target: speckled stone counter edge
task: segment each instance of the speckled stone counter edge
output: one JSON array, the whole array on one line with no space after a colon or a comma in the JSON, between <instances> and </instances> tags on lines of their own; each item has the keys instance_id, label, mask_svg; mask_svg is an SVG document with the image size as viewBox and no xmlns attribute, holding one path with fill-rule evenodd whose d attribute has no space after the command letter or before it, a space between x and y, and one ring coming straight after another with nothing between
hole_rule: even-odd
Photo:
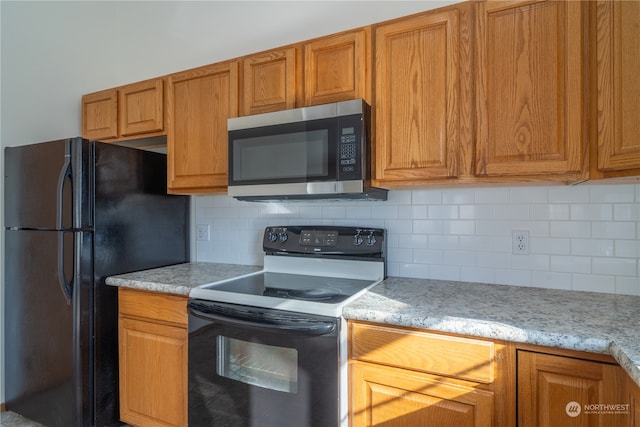
<instances>
[{"instance_id":1,"label":"speckled stone counter edge","mask_svg":"<svg viewBox=\"0 0 640 427\"><path fill-rule=\"evenodd\" d=\"M262 266L255 266L217 263L187 263L113 276L106 279L108 285L188 296L192 288L219 281L255 272L261 270Z\"/></svg>"},{"instance_id":2,"label":"speckled stone counter edge","mask_svg":"<svg viewBox=\"0 0 640 427\"><path fill-rule=\"evenodd\" d=\"M369 321L383 324L414 327L493 339L611 355L640 387L640 297L513 286L390 277L344 308L343 316L348 319Z\"/></svg>"},{"instance_id":3,"label":"speckled stone counter edge","mask_svg":"<svg viewBox=\"0 0 640 427\"><path fill-rule=\"evenodd\" d=\"M575 350L608 354L614 358L640 387L640 297L500 285L390 277L344 308L343 314L346 319L362 320L392 325L406 326L501 340ZM106 284L118 286L187 296L193 287L259 271L263 267L231 264L205 263L188 263L109 277Z\"/></svg>"}]
</instances>

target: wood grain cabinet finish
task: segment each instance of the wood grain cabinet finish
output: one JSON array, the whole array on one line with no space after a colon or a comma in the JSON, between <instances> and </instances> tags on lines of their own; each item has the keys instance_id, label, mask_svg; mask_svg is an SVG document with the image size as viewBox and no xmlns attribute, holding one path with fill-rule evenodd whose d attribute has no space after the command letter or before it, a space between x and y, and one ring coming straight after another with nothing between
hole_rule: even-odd
<instances>
[{"instance_id":1,"label":"wood grain cabinet finish","mask_svg":"<svg viewBox=\"0 0 640 427\"><path fill-rule=\"evenodd\" d=\"M631 418L632 421L630 425L633 427L640 427L640 386L635 383L629 376L627 379L627 392L628 400L630 404Z\"/></svg>"},{"instance_id":2,"label":"wood grain cabinet finish","mask_svg":"<svg viewBox=\"0 0 640 427\"><path fill-rule=\"evenodd\" d=\"M350 404L351 427L370 426L487 426L513 427L515 420L515 387L509 383L515 383L515 351L500 343L463 337L439 334L408 328L348 321L349 340Z\"/></svg>"},{"instance_id":3,"label":"wood grain cabinet finish","mask_svg":"<svg viewBox=\"0 0 640 427\"><path fill-rule=\"evenodd\" d=\"M135 83L118 88L118 108L119 136L129 136L164 131L164 83L163 79L159 78L151 80Z\"/></svg>"},{"instance_id":4,"label":"wood grain cabinet finish","mask_svg":"<svg viewBox=\"0 0 640 427\"><path fill-rule=\"evenodd\" d=\"M461 114L461 91L466 87L461 81L461 65L467 66L464 77L468 78L469 64L461 55L461 39L460 14L468 8L460 7L425 13L375 26L375 163L374 182L380 186L420 184L427 180L457 177L459 170L461 124L467 124L472 115L467 111L466 120Z\"/></svg>"},{"instance_id":5,"label":"wood grain cabinet finish","mask_svg":"<svg viewBox=\"0 0 640 427\"><path fill-rule=\"evenodd\" d=\"M562 1L489 1L478 3L477 21L476 94L477 131L476 150L476 174L491 177L532 177L536 179L582 179L587 171L585 162L587 150L583 103L585 62L583 58L586 2Z\"/></svg>"},{"instance_id":6,"label":"wood grain cabinet finish","mask_svg":"<svg viewBox=\"0 0 640 427\"><path fill-rule=\"evenodd\" d=\"M93 93L82 96L81 106L82 110L82 137L93 140L106 140L118 137L118 90L114 88Z\"/></svg>"},{"instance_id":7,"label":"wood grain cabinet finish","mask_svg":"<svg viewBox=\"0 0 640 427\"><path fill-rule=\"evenodd\" d=\"M615 414L603 413L594 405L590 411L588 405L632 404L624 392L626 375L618 365L569 357L525 351L518 351L518 427L550 427L562 425L612 427L625 427L632 426L631 407L626 414L621 413Z\"/></svg>"},{"instance_id":8,"label":"wood grain cabinet finish","mask_svg":"<svg viewBox=\"0 0 640 427\"><path fill-rule=\"evenodd\" d=\"M238 115L238 65L236 61L232 61L198 68L168 76L168 107L169 129L167 138L168 192L176 194L190 194L220 192L225 192L228 184L228 142L227 119Z\"/></svg>"},{"instance_id":9,"label":"wood grain cabinet finish","mask_svg":"<svg viewBox=\"0 0 640 427\"><path fill-rule=\"evenodd\" d=\"M163 135L164 131L165 106L164 101L164 82L163 78L156 78L82 96L82 136L87 139L96 140L117 141L145 137Z\"/></svg>"},{"instance_id":10,"label":"wood grain cabinet finish","mask_svg":"<svg viewBox=\"0 0 640 427\"><path fill-rule=\"evenodd\" d=\"M301 67L299 56L300 47L286 47L256 54L245 57L241 60L242 79L241 92L241 115L249 115L295 108L301 91L299 87L299 74Z\"/></svg>"},{"instance_id":11,"label":"wood grain cabinet finish","mask_svg":"<svg viewBox=\"0 0 640 427\"><path fill-rule=\"evenodd\" d=\"M351 364L352 402L351 427L368 426L402 427L411 426L431 426L486 427L492 426L494 401L495 397L493 392L477 389L471 385L449 379L445 380L431 375L418 373L408 370L398 369L355 362Z\"/></svg>"},{"instance_id":12,"label":"wood grain cabinet finish","mask_svg":"<svg viewBox=\"0 0 640 427\"><path fill-rule=\"evenodd\" d=\"M595 51L596 94L594 99L597 103L597 136L597 168L601 171L617 171L632 170L634 175L640 174L640 80L637 73L640 68L640 1L598 1L596 5L595 24Z\"/></svg>"},{"instance_id":13,"label":"wood grain cabinet finish","mask_svg":"<svg viewBox=\"0 0 640 427\"><path fill-rule=\"evenodd\" d=\"M361 98L371 105L371 27L356 30L316 39L304 45L304 105L308 106Z\"/></svg>"},{"instance_id":14,"label":"wood grain cabinet finish","mask_svg":"<svg viewBox=\"0 0 640 427\"><path fill-rule=\"evenodd\" d=\"M135 426L183 427L187 425L187 380L187 350L187 322L186 297L119 288L119 318L118 322L119 344L120 420Z\"/></svg>"}]
</instances>

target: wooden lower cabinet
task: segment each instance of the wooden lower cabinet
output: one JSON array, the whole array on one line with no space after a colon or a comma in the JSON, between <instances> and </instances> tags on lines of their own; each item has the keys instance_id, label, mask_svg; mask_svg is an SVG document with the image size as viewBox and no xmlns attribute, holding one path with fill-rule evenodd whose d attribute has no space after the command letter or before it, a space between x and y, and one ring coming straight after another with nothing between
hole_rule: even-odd
<instances>
[{"instance_id":1,"label":"wooden lower cabinet","mask_svg":"<svg viewBox=\"0 0 640 427\"><path fill-rule=\"evenodd\" d=\"M120 416L121 420L134 426L187 426L187 339L188 335L187 324L186 297L125 289L121 288L119 292L119 372L120 394Z\"/></svg>"},{"instance_id":2,"label":"wooden lower cabinet","mask_svg":"<svg viewBox=\"0 0 640 427\"><path fill-rule=\"evenodd\" d=\"M626 388L627 392L626 394L630 405L631 421L630 425L634 427L640 427L640 386L635 383L631 378L627 378L627 386Z\"/></svg>"},{"instance_id":3,"label":"wooden lower cabinet","mask_svg":"<svg viewBox=\"0 0 640 427\"><path fill-rule=\"evenodd\" d=\"M415 426L605 427L640 427L640 388L609 355L598 354L440 333L422 329L410 328L350 320L348 324L350 397L350 426L406 427Z\"/></svg>"},{"instance_id":4,"label":"wooden lower cabinet","mask_svg":"<svg viewBox=\"0 0 640 427\"><path fill-rule=\"evenodd\" d=\"M349 321L350 417L351 427L370 426L475 426L515 426L515 364L513 347L504 343L458 336L447 335L409 328L396 327Z\"/></svg>"},{"instance_id":5,"label":"wooden lower cabinet","mask_svg":"<svg viewBox=\"0 0 640 427\"><path fill-rule=\"evenodd\" d=\"M447 378L415 372L407 369L392 368L368 363L354 362L351 366L352 396L352 411L351 416L352 426L439 426L476 427L493 425L494 401L494 392L477 389L474 384Z\"/></svg>"},{"instance_id":6,"label":"wooden lower cabinet","mask_svg":"<svg viewBox=\"0 0 640 427\"><path fill-rule=\"evenodd\" d=\"M632 403L624 391L627 376L619 365L610 363L528 351L518 351L517 357L518 365L518 427L586 426L615 427L632 426L632 408ZM605 405L616 405L614 409Z\"/></svg>"}]
</instances>

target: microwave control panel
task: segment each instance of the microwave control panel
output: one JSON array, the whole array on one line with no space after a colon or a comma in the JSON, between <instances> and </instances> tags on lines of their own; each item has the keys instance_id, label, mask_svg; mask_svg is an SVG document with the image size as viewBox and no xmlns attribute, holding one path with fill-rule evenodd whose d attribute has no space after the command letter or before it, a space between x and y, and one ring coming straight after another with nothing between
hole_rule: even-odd
<instances>
[{"instance_id":1,"label":"microwave control panel","mask_svg":"<svg viewBox=\"0 0 640 427\"><path fill-rule=\"evenodd\" d=\"M363 118L361 114L340 117L338 130L339 134L339 151L338 180L344 181L353 179L355 180L362 179L363 138Z\"/></svg>"}]
</instances>

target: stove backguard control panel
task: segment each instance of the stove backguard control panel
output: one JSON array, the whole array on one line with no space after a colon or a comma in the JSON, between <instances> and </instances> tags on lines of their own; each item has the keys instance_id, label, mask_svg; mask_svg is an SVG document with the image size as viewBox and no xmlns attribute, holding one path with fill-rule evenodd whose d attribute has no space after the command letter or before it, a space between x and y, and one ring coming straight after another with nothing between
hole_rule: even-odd
<instances>
[{"instance_id":1,"label":"stove backguard control panel","mask_svg":"<svg viewBox=\"0 0 640 427\"><path fill-rule=\"evenodd\" d=\"M380 260L385 254L385 230L380 228L340 226L270 226L265 229L263 240L263 248L266 254L299 255L327 255L369 258Z\"/></svg>"}]
</instances>

